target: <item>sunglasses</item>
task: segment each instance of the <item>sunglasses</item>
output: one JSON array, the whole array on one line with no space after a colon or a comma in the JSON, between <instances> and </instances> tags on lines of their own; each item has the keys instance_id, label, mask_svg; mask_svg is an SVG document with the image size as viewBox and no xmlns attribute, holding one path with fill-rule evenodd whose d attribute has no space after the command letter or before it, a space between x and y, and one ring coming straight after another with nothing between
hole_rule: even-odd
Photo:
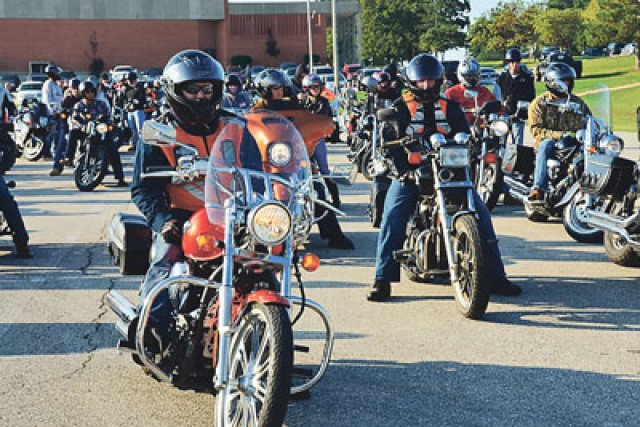
<instances>
[{"instance_id":1,"label":"sunglasses","mask_svg":"<svg viewBox=\"0 0 640 427\"><path fill-rule=\"evenodd\" d=\"M190 84L183 87L183 91L191 95L196 95L200 92L201 92L207 95L212 94L214 91L214 86L213 84L209 84L201 86L196 84Z\"/></svg>"},{"instance_id":2,"label":"sunglasses","mask_svg":"<svg viewBox=\"0 0 640 427\"><path fill-rule=\"evenodd\" d=\"M319 89L322 87L319 85L310 85L309 88L314 89Z\"/></svg>"},{"instance_id":3,"label":"sunglasses","mask_svg":"<svg viewBox=\"0 0 640 427\"><path fill-rule=\"evenodd\" d=\"M270 88L273 90L279 90L284 88L284 86L280 85L282 86L276 86Z\"/></svg>"}]
</instances>

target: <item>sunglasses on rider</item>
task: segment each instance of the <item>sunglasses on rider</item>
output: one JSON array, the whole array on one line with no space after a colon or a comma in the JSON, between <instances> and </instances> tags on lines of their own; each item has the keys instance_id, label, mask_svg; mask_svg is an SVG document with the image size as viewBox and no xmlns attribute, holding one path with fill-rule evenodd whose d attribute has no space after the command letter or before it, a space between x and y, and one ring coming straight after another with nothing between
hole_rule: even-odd
<instances>
[{"instance_id":1,"label":"sunglasses on rider","mask_svg":"<svg viewBox=\"0 0 640 427\"><path fill-rule=\"evenodd\" d=\"M270 88L273 90L279 90L284 88L284 86L280 85L281 86L276 86Z\"/></svg>"},{"instance_id":2,"label":"sunglasses on rider","mask_svg":"<svg viewBox=\"0 0 640 427\"><path fill-rule=\"evenodd\" d=\"M191 95L196 95L200 92L201 92L206 95L212 94L214 90L214 85L212 84L202 85L192 84L188 84L183 87L183 91Z\"/></svg>"},{"instance_id":3,"label":"sunglasses on rider","mask_svg":"<svg viewBox=\"0 0 640 427\"><path fill-rule=\"evenodd\" d=\"M321 87L320 85L314 84L315 85L310 85L309 88L312 89L320 89Z\"/></svg>"}]
</instances>

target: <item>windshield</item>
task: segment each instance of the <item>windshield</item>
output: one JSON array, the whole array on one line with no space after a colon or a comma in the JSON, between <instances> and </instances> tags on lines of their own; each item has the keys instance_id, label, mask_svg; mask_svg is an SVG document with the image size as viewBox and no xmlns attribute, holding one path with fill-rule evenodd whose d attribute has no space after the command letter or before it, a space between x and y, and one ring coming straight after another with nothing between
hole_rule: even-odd
<instances>
[{"instance_id":1,"label":"windshield","mask_svg":"<svg viewBox=\"0 0 640 427\"><path fill-rule=\"evenodd\" d=\"M211 222L219 221L226 200L233 196L237 205L249 208L264 201L273 200L278 201L293 209L292 205L296 200L296 192L307 185L311 175L309 159L303 138L294 125L280 113L264 110L257 110L239 118L230 119L214 142L211 151L205 185L205 205Z\"/></svg>"},{"instance_id":2,"label":"windshield","mask_svg":"<svg viewBox=\"0 0 640 427\"><path fill-rule=\"evenodd\" d=\"M610 89L604 84L598 84L597 88L588 92L582 96L583 99L589 108L593 116L600 121L601 125L607 129L600 129L601 131L612 132L610 100Z\"/></svg>"}]
</instances>

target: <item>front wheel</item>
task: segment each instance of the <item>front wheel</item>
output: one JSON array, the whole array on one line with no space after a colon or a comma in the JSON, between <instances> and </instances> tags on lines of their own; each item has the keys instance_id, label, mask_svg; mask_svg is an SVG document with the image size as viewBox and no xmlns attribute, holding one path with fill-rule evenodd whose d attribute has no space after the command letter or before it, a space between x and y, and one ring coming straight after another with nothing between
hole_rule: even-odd
<instances>
[{"instance_id":1,"label":"front wheel","mask_svg":"<svg viewBox=\"0 0 640 427\"><path fill-rule=\"evenodd\" d=\"M372 166L372 150L366 150L362 155L360 162L360 170L364 178L368 180L368 181L372 181L374 176L371 168Z\"/></svg>"},{"instance_id":2,"label":"front wheel","mask_svg":"<svg viewBox=\"0 0 640 427\"><path fill-rule=\"evenodd\" d=\"M17 155L17 151L16 146L12 139L7 136L7 140L5 141L0 140L0 175L7 171L11 169L15 163ZM3 138L2 134L0 138Z\"/></svg>"},{"instance_id":3,"label":"front wheel","mask_svg":"<svg viewBox=\"0 0 640 427\"><path fill-rule=\"evenodd\" d=\"M462 215L454 222L453 249L457 263L455 267L458 277L458 281L452 281L455 290L454 295L460 312L467 318L478 319L483 316L487 308L490 294L485 269L485 262L483 254L481 239L476 219L470 215Z\"/></svg>"},{"instance_id":4,"label":"front wheel","mask_svg":"<svg viewBox=\"0 0 640 427\"><path fill-rule=\"evenodd\" d=\"M586 195L580 191L578 191L567 206L565 206L563 213L563 225L567 233L578 242L587 243L601 243L604 235L602 231L585 223L587 217L586 208L588 207Z\"/></svg>"},{"instance_id":5,"label":"front wheel","mask_svg":"<svg viewBox=\"0 0 640 427\"><path fill-rule=\"evenodd\" d=\"M485 203L489 211L493 211L502 192L502 182L503 184L502 172L498 163L485 163L482 181L481 183L479 179L480 173L478 172L476 176L478 181L476 186L479 196Z\"/></svg>"},{"instance_id":6,"label":"front wheel","mask_svg":"<svg viewBox=\"0 0 640 427\"><path fill-rule=\"evenodd\" d=\"M90 192L101 183L107 173L108 163L107 155L105 147L92 147L88 146L89 153L83 153L78 163L74 172L74 180L77 188L81 191Z\"/></svg>"},{"instance_id":7,"label":"front wheel","mask_svg":"<svg viewBox=\"0 0 640 427\"><path fill-rule=\"evenodd\" d=\"M229 358L229 378L226 386L218 392L216 407L217 426L282 426L286 414L290 391L293 367L293 338L290 320L286 308L278 305L266 305L255 303L243 316L233 337Z\"/></svg>"},{"instance_id":8,"label":"front wheel","mask_svg":"<svg viewBox=\"0 0 640 427\"><path fill-rule=\"evenodd\" d=\"M44 154L45 149L45 145L44 140L39 137L40 136L32 135L25 139L23 148L22 155L26 160L32 161L36 161L40 159Z\"/></svg>"}]
</instances>

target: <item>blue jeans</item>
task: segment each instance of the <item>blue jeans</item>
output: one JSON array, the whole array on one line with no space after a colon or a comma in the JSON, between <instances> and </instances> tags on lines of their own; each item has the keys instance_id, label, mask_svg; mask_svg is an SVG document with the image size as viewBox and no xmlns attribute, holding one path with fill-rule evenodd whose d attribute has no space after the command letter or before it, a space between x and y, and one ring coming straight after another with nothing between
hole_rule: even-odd
<instances>
[{"instance_id":1,"label":"blue jeans","mask_svg":"<svg viewBox=\"0 0 640 427\"><path fill-rule=\"evenodd\" d=\"M321 174L326 175L330 174L330 170L328 165L327 148L326 141L323 137L317 145L313 154L313 158L315 159Z\"/></svg>"},{"instance_id":2,"label":"blue jeans","mask_svg":"<svg viewBox=\"0 0 640 427\"><path fill-rule=\"evenodd\" d=\"M393 252L397 250L402 249L406 232L406 225L416 206L418 198L418 187L413 183L403 183L394 178L387 192L377 245L375 279L396 282L400 280L400 264L393 260ZM490 212L474 190L474 201L479 220L478 224L480 235L484 242L484 252L489 280L499 279L505 276L504 266L502 262L495 232L491 221Z\"/></svg>"},{"instance_id":3,"label":"blue jeans","mask_svg":"<svg viewBox=\"0 0 640 427\"><path fill-rule=\"evenodd\" d=\"M541 190L545 190L548 182L547 165L547 161L553 154L556 141L553 139L549 138L543 140L539 146L536 155L533 187Z\"/></svg>"},{"instance_id":4,"label":"blue jeans","mask_svg":"<svg viewBox=\"0 0 640 427\"><path fill-rule=\"evenodd\" d=\"M144 299L155 285L161 281L169 277L173 264L183 259L183 253L180 245L166 243L160 233L154 233L154 238L153 247L154 255L141 287L140 294L140 302ZM157 297L152 306L149 325L158 328L161 335L166 335L169 328L172 305L168 290L163 290Z\"/></svg>"},{"instance_id":5,"label":"blue jeans","mask_svg":"<svg viewBox=\"0 0 640 427\"><path fill-rule=\"evenodd\" d=\"M525 125L524 121L516 120L515 119L512 123L512 137L513 143L517 144L518 145L523 145L524 135L524 129Z\"/></svg>"},{"instance_id":6,"label":"blue jeans","mask_svg":"<svg viewBox=\"0 0 640 427\"><path fill-rule=\"evenodd\" d=\"M130 145L137 146L138 140L141 136L141 132L143 124L145 120L145 115L143 110L136 110L132 112L127 112L127 117L128 125L132 132L131 140L130 141Z\"/></svg>"},{"instance_id":7,"label":"blue jeans","mask_svg":"<svg viewBox=\"0 0 640 427\"><path fill-rule=\"evenodd\" d=\"M12 238L15 245L27 244L29 239L22 217L16 202L7 185L3 175L0 175L0 208L4 214L7 223L12 233Z\"/></svg>"},{"instance_id":8,"label":"blue jeans","mask_svg":"<svg viewBox=\"0 0 640 427\"><path fill-rule=\"evenodd\" d=\"M63 166L60 164L60 160L65 157L66 151L66 146L65 131L62 120L59 118L55 118L55 129L52 136L55 146L55 150L53 160L53 169L63 170Z\"/></svg>"}]
</instances>

